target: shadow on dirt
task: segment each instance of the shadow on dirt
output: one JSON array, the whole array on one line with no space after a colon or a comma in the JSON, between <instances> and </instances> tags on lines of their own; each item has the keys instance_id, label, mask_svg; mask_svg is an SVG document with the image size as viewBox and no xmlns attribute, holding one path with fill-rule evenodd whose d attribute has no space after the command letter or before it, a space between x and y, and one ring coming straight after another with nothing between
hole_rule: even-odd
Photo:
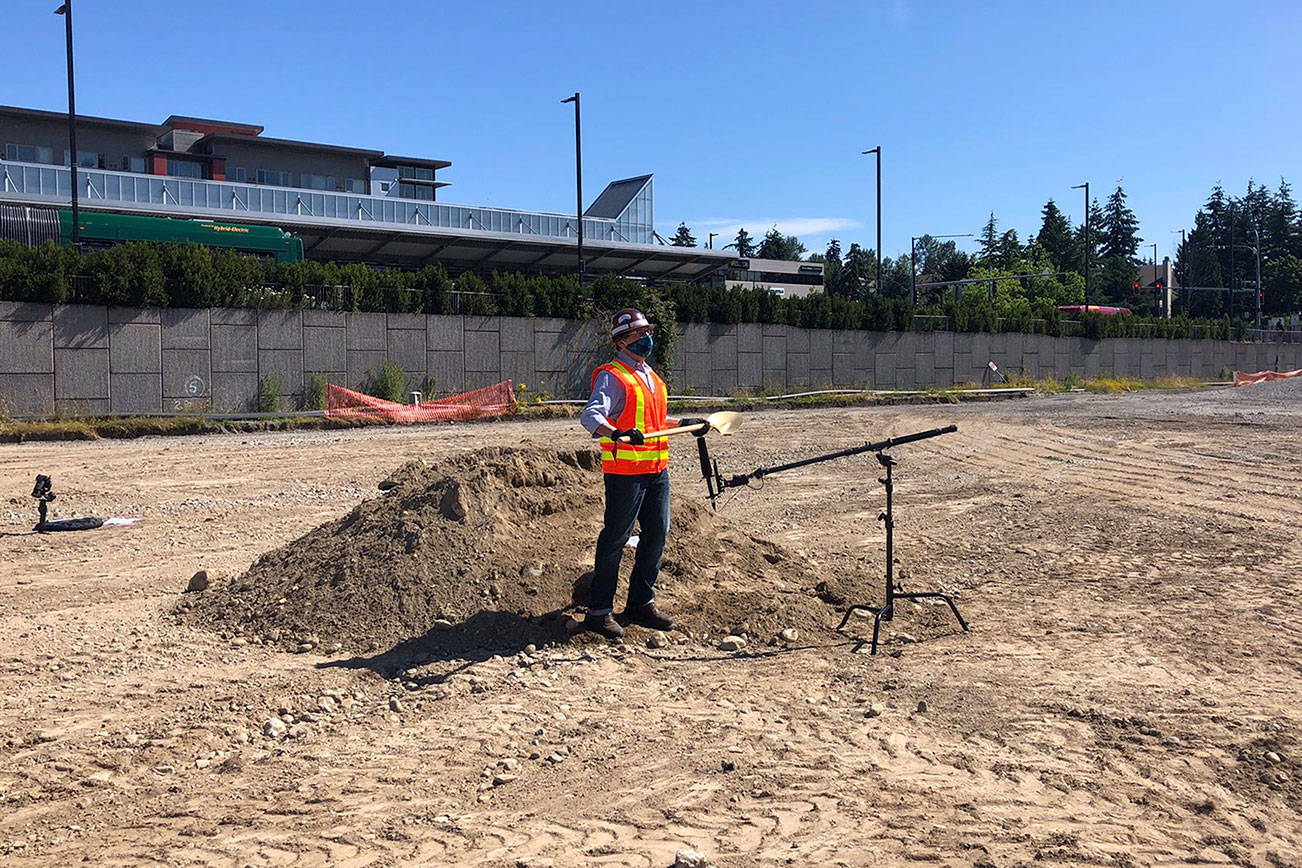
<instances>
[{"instance_id":1,"label":"shadow on dirt","mask_svg":"<svg viewBox=\"0 0 1302 868\"><path fill-rule=\"evenodd\" d=\"M569 638L566 609L558 609L539 616L527 618L511 612L495 611L481 611L454 626L434 628L421 636L403 640L387 650L371 655L363 655L320 663L317 668L369 669L386 678L395 678L406 669L434 661L460 661L466 666L487 660L495 655L508 656L520 653L530 645L538 647L564 642ZM464 666L433 678L426 678L423 683L440 683Z\"/></svg>"}]
</instances>

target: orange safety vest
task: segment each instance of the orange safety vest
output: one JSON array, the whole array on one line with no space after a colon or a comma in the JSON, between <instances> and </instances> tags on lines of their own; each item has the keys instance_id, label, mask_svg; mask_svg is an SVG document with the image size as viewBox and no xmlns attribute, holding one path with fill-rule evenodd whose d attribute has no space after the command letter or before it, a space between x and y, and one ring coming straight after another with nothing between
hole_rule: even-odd
<instances>
[{"instance_id":1,"label":"orange safety vest","mask_svg":"<svg viewBox=\"0 0 1302 868\"><path fill-rule=\"evenodd\" d=\"M607 371L623 384L625 392L624 406L618 417L609 421L618 429L636 428L644 433L665 429L667 416L667 389L664 382L654 371L649 372L656 389L650 390L639 376L623 362L618 359L597 368L592 375L593 388L600 372ZM629 443L617 443L608 437L600 438L603 471L609 474L632 475L659 473L668 466L668 437L648 439L640 447Z\"/></svg>"}]
</instances>

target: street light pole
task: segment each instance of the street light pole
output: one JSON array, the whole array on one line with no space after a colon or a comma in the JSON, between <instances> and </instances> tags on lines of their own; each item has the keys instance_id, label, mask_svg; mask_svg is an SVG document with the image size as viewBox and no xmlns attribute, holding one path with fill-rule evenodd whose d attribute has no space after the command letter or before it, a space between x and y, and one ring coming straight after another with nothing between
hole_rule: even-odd
<instances>
[{"instance_id":1,"label":"street light pole","mask_svg":"<svg viewBox=\"0 0 1302 868\"><path fill-rule=\"evenodd\" d=\"M1262 330L1262 313L1263 291L1261 280L1261 247L1260 242L1259 229L1253 228L1255 245L1254 251L1256 262L1255 272L1256 284L1256 330Z\"/></svg>"},{"instance_id":2,"label":"street light pole","mask_svg":"<svg viewBox=\"0 0 1302 868\"><path fill-rule=\"evenodd\" d=\"M1151 244L1153 251L1154 279L1155 289L1160 289L1162 282L1158 275L1158 265L1157 261L1158 251L1158 246L1155 242ZM1163 306L1159 297L1159 313Z\"/></svg>"},{"instance_id":3,"label":"street light pole","mask_svg":"<svg viewBox=\"0 0 1302 868\"><path fill-rule=\"evenodd\" d=\"M78 158L76 140L75 88L74 82L72 0L65 0L54 13L65 17L68 91L68 118L69 130L72 231L71 240L75 248L80 242L78 191Z\"/></svg>"},{"instance_id":4,"label":"street light pole","mask_svg":"<svg viewBox=\"0 0 1302 868\"><path fill-rule=\"evenodd\" d=\"M1186 237L1186 233L1184 229L1178 230L1171 230L1172 234L1178 231L1181 236L1181 241L1177 253L1177 259L1181 266L1179 276L1183 287L1188 284L1189 264ZM1171 287L1170 294L1173 302L1175 297L1173 287ZM1172 311L1168 311L1168 317L1172 315Z\"/></svg>"},{"instance_id":5,"label":"street light pole","mask_svg":"<svg viewBox=\"0 0 1302 868\"><path fill-rule=\"evenodd\" d=\"M881 205L881 145L861 152L865 155L870 153L876 155L876 257L877 261L876 274L876 291L879 295L882 291L882 247L881 236L882 228Z\"/></svg>"},{"instance_id":6,"label":"street light pole","mask_svg":"<svg viewBox=\"0 0 1302 868\"><path fill-rule=\"evenodd\" d=\"M576 159L576 215L577 231L578 283L582 286L585 274L585 263L583 251L583 209L581 152L580 93L576 91L573 96L562 100L562 103L573 103L574 107Z\"/></svg>"},{"instance_id":7,"label":"street light pole","mask_svg":"<svg viewBox=\"0 0 1302 868\"><path fill-rule=\"evenodd\" d=\"M916 308L917 303L916 282L916 253L915 249L916 237L911 237L910 256L910 302L912 306Z\"/></svg>"},{"instance_id":8,"label":"street light pole","mask_svg":"<svg viewBox=\"0 0 1302 868\"><path fill-rule=\"evenodd\" d=\"M713 238L720 234L715 232L708 233L707 246L709 249L713 249L713 243L712 245Z\"/></svg>"},{"instance_id":9,"label":"street light pole","mask_svg":"<svg viewBox=\"0 0 1302 868\"><path fill-rule=\"evenodd\" d=\"M1229 206L1229 239L1228 243L1230 258L1229 293L1229 314L1232 321L1234 314L1234 303L1236 272L1234 250L1234 211L1233 200L1231 200Z\"/></svg>"},{"instance_id":10,"label":"street light pole","mask_svg":"<svg viewBox=\"0 0 1302 868\"><path fill-rule=\"evenodd\" d=\"M1074 185L1072 189L1084 189L1085 205L1084 232L1085 254L1085 298L1084 311L1088 312L1090 298L1092 247L1090 229L1090 206L1089 183L1088 181L1080 185Z\"/></svg>"}]
</instances>

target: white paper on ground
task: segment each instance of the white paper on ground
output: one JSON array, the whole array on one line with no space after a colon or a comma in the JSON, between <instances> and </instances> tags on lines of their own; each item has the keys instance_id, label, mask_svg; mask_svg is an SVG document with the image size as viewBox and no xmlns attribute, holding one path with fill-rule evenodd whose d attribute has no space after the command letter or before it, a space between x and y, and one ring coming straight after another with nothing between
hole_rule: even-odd
<instances>
[{"instance_id":1,"label":"white paper on ground","mask_svg":"<svg viewBox=\"0 0 1302 868\"><path fill-rule=\"evenodd\" d=\"M131 525L139 521L141 519L137 518L111 517L104 520L103 526L107 527L112 526L126 526Z\"/></svg>"},{"instance_id":2,"label":"white paper on ground","mask_svg":"<svg viewBox=\"0 0 1302 868\"><path fill-rule=\"evenodd\" d=\"M627 547L636 548L639 542L639 535L631 535L625 545Z\"/></svg>"}]
</instances>

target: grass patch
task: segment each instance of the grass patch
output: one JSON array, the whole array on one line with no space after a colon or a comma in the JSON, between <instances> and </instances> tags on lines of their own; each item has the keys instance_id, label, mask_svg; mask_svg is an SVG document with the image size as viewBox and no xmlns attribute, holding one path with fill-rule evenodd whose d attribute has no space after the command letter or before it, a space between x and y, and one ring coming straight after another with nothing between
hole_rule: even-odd
<instances>
[{"instance_id":1,"label":"grass patch","mask_svg":"<svg viewBox=\"0 0 1302 868\"><path fill-rule=\"evenodd\" d=\"M225 433L249 433L269 431L340 429L363 427L373 424L388 424L352 419L329 419L321 417L283 418L252 420L218 420L201 417L121 417L22 421L0 418L0 443L16 443L32 441L127 439L150 436L178 436Z\"/></svg>"},{"instance_id":2,"label":"grass patch","mask_svg":"<svg viewBox=\"0 0 1302 868\"><path fill-rule=\"evenodd\" d=\"M137 417L61 419L22 421L0 418L0 444L33 441L128 439L136 437L274 431L343 429L395 424L372 420L325 418L320 416L243 420L218 420L197 416L193 417ZM956 403L961 401L1004 400L998 395L964 395L964 391L985 388L976 383L964 383L950 389L930 388L899 396L860 394L813 395L775 401L756 396L727 401L700 402L687 400L669 401L669 413L675 417L704 415L717 410L750 411L774 409L815 409L894 405ZM1127 377L1097 377L1079 381L1077 386L1090 393L1109 394L1147 390L1192 389L1204 386L1200 378L1165 376L1146 381ZM505 418L529 420L576 418L582 410L582 404L518 404ZM1036 394L1061 394L1071 387L1053 378L1037 379L1012 374L1004 385L1010 388L1033 388Z\"/></svg>"},{"instance_id":3,"label":"grass patch","mask_svg":"<svg viewBox=\"0 0 1302 868\"><path fill-rule=\"evenodd\" d=\"M1093 394L1113 394L1149 390L1196 389L1204 387L1204 381L1198 378L1173 375L1166 375L1149 380L1125 376L1102 376L1080 379L1069 377L1063 381L1052 378L1037 379L1018 374L1009 374L1007 386L1034 389L1037 394L1056 394L1070 391L1077 388Z\"/></svg>"}]
</instances>

